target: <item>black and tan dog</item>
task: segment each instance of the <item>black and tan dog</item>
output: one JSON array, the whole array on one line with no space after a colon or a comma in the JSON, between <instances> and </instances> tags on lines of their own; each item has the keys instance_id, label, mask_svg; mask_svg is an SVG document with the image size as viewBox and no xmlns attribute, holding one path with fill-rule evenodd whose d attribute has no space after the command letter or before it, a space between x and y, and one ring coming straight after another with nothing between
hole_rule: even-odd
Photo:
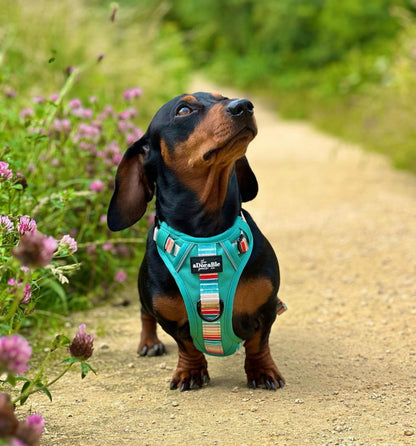
<instances>
[{"instance_id":1,"label":"black and tan dog","mask_svg":"<svg viewBox=\"0 0 416 446\"><path fill-rule=\"evenodd\" d=\"M246 354L245 365L248 385L253 388L262 386L274 390L284 386L284 380L270 354L268 339L280 302L277 296L280 280L278 263L274 251L249 214L241 209L241 203L254 199L258 190L257 181L245 156L247 146L257 134L252 102L244 99L229 99L217 94L197 93L176 97L163 106L156 114L144 136L127 150L118 168L113 196L108 210L108 225L111 230L117 231L132 225L142 217L150 200L156 195L156 221L165 222L172 228L194 237L208 237L222 233L232 226L238 216L242 213L251 230L253 238L253 250L238 282L232 308L232 327L236 335L243 340ZM177 284L159 254L153 238L154 226L149 232L146 251L139 273L139 290L142 306L142 333L138 351L141 356L153 356L163 354L165 349L156 334L157 322L176 340L179 350L179 360L170 388L184 390L200 387L209 381L207 362L203 353L195 347L190 332L187 310Z\"/></svg>"}]
</instances>

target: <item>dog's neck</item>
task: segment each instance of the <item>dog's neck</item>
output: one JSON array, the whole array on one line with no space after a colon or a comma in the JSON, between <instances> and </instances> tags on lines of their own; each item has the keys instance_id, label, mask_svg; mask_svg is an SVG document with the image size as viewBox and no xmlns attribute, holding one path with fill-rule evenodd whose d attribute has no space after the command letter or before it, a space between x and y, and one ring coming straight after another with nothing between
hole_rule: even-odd
<instances>
[{"instance_id":1,"label":"dog's neck","mask_svg":"<svg viewBox=\"0 0 416 446\"><path fill-rule=\"evenodd\" d=\"M197 193L177 179L173 173L167 169L159 171L156 194L156 215L160 221L164 221L173 228L186 234L197 237L208 237L222 233L233 225L241 210L241 199L236 175L233 168L226 171L208 174L204 181L199 181L200 189Z\"/></svg>"}]
</instances>

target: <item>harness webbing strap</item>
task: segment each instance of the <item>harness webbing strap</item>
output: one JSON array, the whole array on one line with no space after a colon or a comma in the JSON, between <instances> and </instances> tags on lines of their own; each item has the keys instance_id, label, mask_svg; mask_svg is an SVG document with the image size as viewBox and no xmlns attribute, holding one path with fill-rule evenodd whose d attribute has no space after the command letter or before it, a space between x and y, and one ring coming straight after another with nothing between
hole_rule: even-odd
<instances>
[{"instance_id":1,"label":"harness webbing strap","mask_svg":"<svg viewBox=\"0 0 416 446\"><path fill-rule=\"evenodd\" d=\"M202 332L204 344L207 353L223 354L221 327L221 323L217 320L221 314L221 310L218 278L218 273L203 273L199 274L201 314L203 316L202 323ZM216 243L209 244L198 244L198 256L213 256L217 254Z\"/></svg>"}]
</instances>

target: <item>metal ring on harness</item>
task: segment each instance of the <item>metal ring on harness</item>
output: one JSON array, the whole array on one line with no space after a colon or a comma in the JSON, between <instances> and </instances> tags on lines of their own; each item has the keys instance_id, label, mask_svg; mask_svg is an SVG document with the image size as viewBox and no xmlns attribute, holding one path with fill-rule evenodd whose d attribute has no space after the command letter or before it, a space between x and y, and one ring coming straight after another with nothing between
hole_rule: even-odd
<instances>
[{"instance_id":1,"label":"metal ring on harness","mask_svg":"<svg viewBox=\"0 0 416 446\"><path fill-rule=\"evenodd\" d=\"M224 309L224 303L222 299L219 300L220 304L220 311L218 315L213 318L208 318L201 313L201 303L200 299L197 303L197 311L199 315L201 318L202 319L207 322L214 322L218 320L222 316Z\"/></svg>"}]
</instances>

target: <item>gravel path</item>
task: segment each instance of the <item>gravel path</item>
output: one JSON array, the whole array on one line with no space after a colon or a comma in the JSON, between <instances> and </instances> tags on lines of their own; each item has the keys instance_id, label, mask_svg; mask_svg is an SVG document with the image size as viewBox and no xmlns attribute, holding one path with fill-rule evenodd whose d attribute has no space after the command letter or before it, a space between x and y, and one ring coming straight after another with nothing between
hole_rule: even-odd
<instances>
[{"instance_id":1,"label":"gravel path","mask_svg":"<svg viewBox=\"0 0 416 446\"><path fill-rule=\"evenodd\" d=\"M256 200L247 207L277 250L282 272L281 297L290 308L272 328L271 350L279 368L286 378L287 387L276 392L246 389L242 353L222 359L209 357L210 385L202 390L181 393L169 390L168 384L176 363L176 347L168 336L161 334L169 353L162 358L137 358L135 354L140 330L135 287L125 291L134 304L126 308L112 307L98 309L84 315L74 315L74 326L84 320L96 335L96 350L92 363L100 373L83 381L74 373L59 382L53 390L54 400L52 404L43 396L33 398L32 409L41 411L48 426L42 446L145 445L412 445L416 441L416 177L393 170L384 159L320 133L305 123L280 121L266 106L254 100L260 133L249 148L248 157L259 181L260 193ZM207 83L197 82L193 90L213 90ZM226 89L221 93L230 96L236 95Z\"/></svg>"}]
</instances>

